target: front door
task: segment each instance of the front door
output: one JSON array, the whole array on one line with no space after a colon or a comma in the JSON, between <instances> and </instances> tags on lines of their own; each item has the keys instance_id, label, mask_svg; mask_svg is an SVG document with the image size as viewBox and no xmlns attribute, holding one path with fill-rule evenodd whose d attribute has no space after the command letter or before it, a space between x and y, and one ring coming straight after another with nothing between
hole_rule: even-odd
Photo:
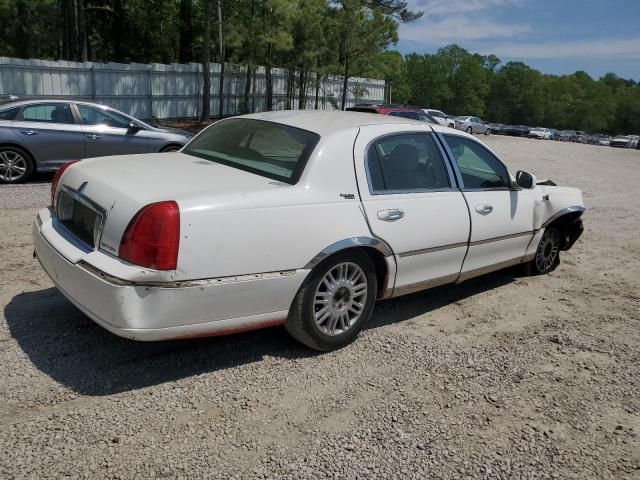
<instances>
[{"instance_id":1,"label":"front door","mask_svg":"<svg viewBox=\"0 0 640 480\"><path fill-rule=\"evenodd\" d=\"M19 139L34 156L37 162L37 168L41 171L54 170L64 163L69 161L82 159L84 152L84 141L81 126L76 123L69 103L53 102L51 103L38 103L24 106L12 124L12 130Z\"/></svg>"},{"instance_id":2,"label":"front door","mask_svg":"<svg viewBox=\"0 0 640 480\"><path fill-rule=\"evenodd\" d=\"M463 193L468 203L471 217L471 234L468 254L463 265L460 278L462 280L520 262L533 236L533 223L534 201L532 191L514 187L508 170L499 159L477 141L457 135L448 134L444 137L454 157L463 187Z\"/></svg>"},{"instance_id":3,"label":"front door","mask_svg":"<svg viewBox=\"0 0 640 480\"><path fill-rule=\"evenodd\" d=\"M83 104L77 104L78 113L83 123L85 158L114 155L145 153L149 152L149 141L145 129L129 129L130 119L108 108Z\"/></svg>"},{"instance_id":4,"label":"front door","mask_svg":"<svg viewBox=\"0 0 640 480\"><path fill-rule=\"evenodd\" d=\"M393 250L397 267L394 295L404 294L456 280L466 253L470 222L467 206L460 190L456 189L451 170L447 165L432 133L421 131L400 131L389 136L389 126L372 125L361 128L354 152L360 193L368 222L374 235L384 240ZM397 129L401 130L407 126L399 125Z\"/></svg>"}]
</instances>

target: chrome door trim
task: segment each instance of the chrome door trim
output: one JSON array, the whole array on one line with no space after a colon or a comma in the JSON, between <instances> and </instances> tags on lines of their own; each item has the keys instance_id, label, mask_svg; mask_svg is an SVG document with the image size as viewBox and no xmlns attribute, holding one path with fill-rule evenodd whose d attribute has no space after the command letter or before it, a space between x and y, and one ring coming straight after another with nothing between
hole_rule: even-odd
<instances>
[{"instance_id":1,"label":"chrome door trim","mask_svg":"<svg viewBox=\"0 0 640 480\"><path fill-rule=\"evenodd\" d=\"M468 242L459 242L459 243L443 245L439 246L422 249L404 252L398 254L399 258L403 258L418 255L446 250L451 249L465 247L468 245Z\"/></svg>"},{"instance_id":2,"label":"chrome door trim","mask_svg":"<svg viewBox=\"0 0 640 480\"><path fill-rule=\"evenodd\" d=\"M505 240L529 235L533 235L537 232L533 230L529 231L522 232L501 236L489 238L488 239L478 240L470 242L470 246L475 246Z\"/></svg>"},{"instance_id":3,"label":"chrome door trim","mask_svg":"<svg viewBox=\"0 0 640 480\"><path fill-rule=\"evenodd\" d=\"M447 284L454 283L458 277L458 273L452 274L436 278L418 282L394 288L392 297L395 297L412 293Z\"/></svg>"},{"instance_id":4,"label":"chrome door trim","mask_svg":"<svg viewBox=\"0 0 640 480\"><path fill-rule=\"evenodd\" d=\"M523 257L519 257L494 264L488 265L475 269L464 272L461 272L456 283L460 283L466 280L492 272L513 266L519 264L523 262Z\"/></svg>"}]
</instances>

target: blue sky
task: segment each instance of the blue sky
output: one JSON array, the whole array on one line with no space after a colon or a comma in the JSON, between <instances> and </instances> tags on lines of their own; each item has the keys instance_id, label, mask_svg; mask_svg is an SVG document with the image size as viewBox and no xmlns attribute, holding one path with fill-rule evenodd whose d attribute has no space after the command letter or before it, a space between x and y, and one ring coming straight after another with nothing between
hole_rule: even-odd
<instances>
[{"instance_id":1,"label":"blue sky","mask_svg":"<svg viewBox=\"0 0 640 480\"><path fill-rule=\"evenodd\" d=\"M512 60L522 61L545 73L562 74L583 70L596 79L608 72L613 72L622 77L640 81L640 0L407 0L411 9L424 11L421 20L399 27L400 40L395 47L404 54L412 52L431 53L448 44L456 43L471 51L485 54L494 53L504 62Z\"/></svg>"}]
</instances>

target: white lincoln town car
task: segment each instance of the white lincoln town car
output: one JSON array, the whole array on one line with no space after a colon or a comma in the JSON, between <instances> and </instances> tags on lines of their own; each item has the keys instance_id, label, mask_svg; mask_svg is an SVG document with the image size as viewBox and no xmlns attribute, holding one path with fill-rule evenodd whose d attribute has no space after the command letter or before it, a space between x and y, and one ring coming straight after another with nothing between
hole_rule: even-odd
<instances>
[{"instance_id":1,"label":"white lincoln town car","mask_svg":"<svg viewBox=\"0 0 640 480\"><path fill-rule=\"evenodd\" d=\"M113 333L134 340L162 340L218 335L283 324L294 338L314 349L329 350L345 346L357 336L372 314L375 301L463 280L520 263L532 274L545 274L559 265L559 251L569 249L582 233L583 198L579 190L536 181L534 175L520 171L514 175L490 149L465 132L401 118L353 112L313 112L284 111L248 115L219 121L205 129L179 152L95 158L63 166L53 180L50 206L39 211L33 229L36 257L61 292L90 318Z\"/></svg>"}]
</instances>

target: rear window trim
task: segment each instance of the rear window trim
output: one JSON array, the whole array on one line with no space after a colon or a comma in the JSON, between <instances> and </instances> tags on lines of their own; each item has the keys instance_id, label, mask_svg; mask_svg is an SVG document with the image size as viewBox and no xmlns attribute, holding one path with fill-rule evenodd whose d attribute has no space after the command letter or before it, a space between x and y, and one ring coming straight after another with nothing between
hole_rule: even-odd
<instances>
[{"instance_id":1,"label":"rear window trim","mask_svg":"<svg viewBox=\"0 0 640 480\"><path fill-rule=\"evenodd\" d=\"M260 176L292 185L294 185L298 183L311 156L322 137L318 134L308 130L282 123L271 121L257 119L243 118L231 118L214 123L210 128L215 128L216 125L225 122L256 122L275 125L288 129L294 129L313 136L313 140L305 147L294 169L290 178L268 172L237 163L227 161L217 158L215 160L208 156L193 151L189 151L188 148L195 138L181 150L181 153L202 159L213 163L217 163L223 165ZM201 133L206 133L206 130Z\"/></svg>"}]
</instances>

